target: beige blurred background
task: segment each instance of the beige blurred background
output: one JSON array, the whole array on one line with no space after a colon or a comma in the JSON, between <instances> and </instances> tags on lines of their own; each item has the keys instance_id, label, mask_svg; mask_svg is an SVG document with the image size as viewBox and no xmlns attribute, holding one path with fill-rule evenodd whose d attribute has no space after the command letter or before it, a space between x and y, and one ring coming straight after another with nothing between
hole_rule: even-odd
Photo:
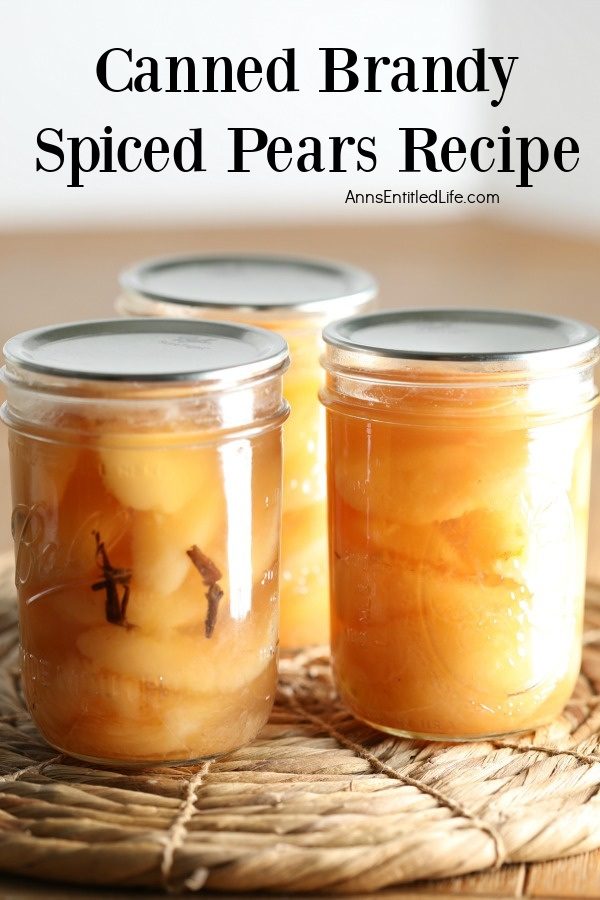
<instances>
[{"instance_id":1,"label":"beige blurred background","mask_svg":"<svg viewBox=\"0 0 600 900\"><path fill-rule=\"evenodd\" d=\"M255 3L181 0L176 5L157 0L110 1L84 11L75 0L57 0L51 6L1 2L5 19L0 35L1 119L9 124L0 157L0 339L46 323L111 315L119 271L136 259L173 252L231 250L295 253L347 259L372 271L380 281L382 306L422 305L511 307L577 316L600 326L600 100L596 67L600 4L591 0L531 0L526 5L516 0L431 0L426 4L393 0L284 3L264 0ZM502 107L492 110L485 95L367 95L327 96L316 94L315 55L318 46L351 46L360 54L411 55L444 54L457 59L482 45L492 54L520 56ZM276 55L282 47L296 46L301 92L295 95L111 95L99 88L94 75L96 57L110 46L132 47L137 55ZM507 176L393 176L394 130L402 125L429 125L445 135L497 134L504 123L517 135L576 136L582 148L581 165L569 176L549 171L535 179L533 188L519 190ZM83 189L66 189L64 173L35 173L35 136L40 127L63 127L66 134L99 134L107 123L118 133L175 136L202 124L210 140L209 173L199 176L141 174L88 177ZM377 133L383 166L371 176L275 174L260 168L250 176L228 176L222 160L226 127L249 124L286 136ZM343 197L350 186L354 190L415 189L495 190L502 196L498 207L344 207ZM600 580L600 437L597 435L589 571ZM0 548L10 543L8 465L4 440L0 455Z\"/></svg>"}]
</instances>

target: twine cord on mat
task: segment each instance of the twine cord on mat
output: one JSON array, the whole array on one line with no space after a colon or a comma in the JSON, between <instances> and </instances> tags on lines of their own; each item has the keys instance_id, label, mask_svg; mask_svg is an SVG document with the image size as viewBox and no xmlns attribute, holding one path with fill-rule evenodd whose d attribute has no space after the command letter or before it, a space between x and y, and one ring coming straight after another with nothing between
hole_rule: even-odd
<instances>
[{"instance_id":1,"label":"twine cord on mat","mask_svg":"<svg viewBox=\"0 0 600 900\"><path fill-rule=\"evenodd\" d=\"M573 698L566 703L566 708L575 707L583 708L595 706L600 704L600 695L593 695L588 698L584 699Z\"/></svg>"},{"instance_id":2,"label":"twine cord on mat","mask_svg":"<svg viewBox=\"0 0 600 900\"><path fill-rule=\"evenodd\" d=\"M212 760L208 760L194 773L190 777L187 781L186 791L176 816L165 836L161 840L163 851L161 863L161 872L164 885L168 888L176 850L182 846L186 838L188 825L194 814L198 791L210 767Z\"/></svg>"},{"instance_id":3,"label":"twine cord on mat","mask_svg":"<svg viewBox=\"0 0 600 900\"><path fill-rule=\"evenodd\" d=\"M489 742L496 747L510 749L516 752L534 752L556 757L563 756L569 756L588 765L595 765L600 764L600 756L595 756L591 754L584 754L574 750L549 747L541 745L512 743L507 741L498 740L494 740Z\"/></svg>"},{"instance_id":4,"label":"twine cord on mat","mask_svg":"<svg viewBox=\"0 0 600 900\"><path fill-rule=\"evenodd\" d=\"M26 766L13 772L2 775L0 775L0 784L14 782L24 777L33 776L43 774L44 770L51 765L60 763L63 758L63 754L59 754L55 756L36 764Z\"/></svg>"},{"instance_id":5,"label":"twine cord on mat","mask_svg":"<svg viewBox=\"0 0 600 900\"><path fill-rule=\"evenodd\" d=\"M582 642L584 646L600 642L600 628L597 629L589 630L584 633L583 637Z\"/></svg>"},{"instance_id":6,"label":"twine cord on mat","mask_svg":"<svg viewBox=\"0 0 600 900\"><path fill-rule=\"evenodd\" d=\"M285 692L291 704L298 713L322 728L341 745L351 750L371 764L374 769L391 778L413 787L428 795L438 803L447 808L456 815L466 819L490 836L494 844L495 856L494 868L500 868L507 858L506 850L502 836L494 826L482 819L448 796L420 780L402 774L382 761L362 745L348 738L322 718L306 710L298 700L293 688Z\"/></svg>"},{"instance_id":7,"label":"twine cord on mat","mask_svg":"<svg viewBox=\"0 0 600 900\"><path fill-rule=\"evenodd\" d=\"M29 721L30 717L29 713L25 712L16 712L4 715L0 715L0 723L15 724L20 721Z\"/></svg>"}]
</instances>

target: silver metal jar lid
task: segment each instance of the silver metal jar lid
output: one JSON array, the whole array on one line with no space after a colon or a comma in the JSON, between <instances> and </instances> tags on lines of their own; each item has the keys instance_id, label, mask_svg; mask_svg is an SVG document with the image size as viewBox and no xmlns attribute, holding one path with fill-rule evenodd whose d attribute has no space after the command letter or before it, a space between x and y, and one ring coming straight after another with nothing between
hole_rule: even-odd
<instances>
[{"instance_id":1,"label":"silver metal jar lid","mask_svg":"<svg viewBox=\"0 0 600 900\"><path fill-rule=\"evenodd\" d=\"M272 371L282 366L289 357L286 342L277 334L263 329L229 323L195 320L145 318L86 321L45 327L18 334L5 344L4 353L7 363L32 372L56 377L100 381L129 382L237 382Z\"/></svg>"},{"instance_id":2,"label":"silver metal jar lid","mask_svg":"<svg viewBox=\"0 0 600 900\"><path fill-rule=\"evenodd\" d=\"M449 362L482 364L491 363L527 369L565 365L588 359L593 362L598 353L600 334L593 326L568 318L506 310L461 309L438 309L399 310L375 313L336 321L327 325L323 333L324 340L331 347L348 354L358 354L369 367L378 368L377 360L381 360L389 372L393 361Z\"/></svg>"},{"instance_id":3,"label":"silver metal jar lid","mask_svg":"<svg viewBox=\"0 0 600 900\"><path fill-rule=\"evenodd\" d=\"M360 307L375 296L378 287L372 276L364 270L348 265L329 261L280 256L219 254L180 256L145 261L124 272L120 278L121 287L127 292L167 303L210 308L220 307L261 310L282 310L315 313L323 311L341 314Z\"/></svg>"}]
</instances>

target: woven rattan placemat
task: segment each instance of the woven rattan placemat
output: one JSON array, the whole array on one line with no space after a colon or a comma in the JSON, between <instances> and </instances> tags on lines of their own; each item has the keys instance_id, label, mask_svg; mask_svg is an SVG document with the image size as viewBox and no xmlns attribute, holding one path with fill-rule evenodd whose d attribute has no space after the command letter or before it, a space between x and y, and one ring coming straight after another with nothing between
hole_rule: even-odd
<instances>
[{"instance_id":1,"label":"woven rattan placemat","mask_svg":"<svg viewBox=\"0 0 600 900\"><path fill-rule=\"evenodd\" d=\"M600 847L600 589L590 588L582 675L563 717L519 741L444 745L389 738L359 723L339 705L332 690L327 657L315 650L282 660L279 695L270 722L254 743L232 755L192 768L161 768L133 774L90 768L57 754L39 736L23 706L17 668L17 634L11 562L0 558L0 871L43 879L94 885L162 887L166 890L256 891L349 893L370 891L414 879L450 876L518 861L540 861Z\"/></svg>"}]
</instances>

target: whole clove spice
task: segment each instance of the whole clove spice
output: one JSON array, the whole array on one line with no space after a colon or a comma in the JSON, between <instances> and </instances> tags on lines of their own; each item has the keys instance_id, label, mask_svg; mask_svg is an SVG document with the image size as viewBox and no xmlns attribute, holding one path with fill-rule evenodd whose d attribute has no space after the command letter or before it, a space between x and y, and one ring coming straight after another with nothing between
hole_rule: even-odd
<instances>
[{"instance_id":1,"label":"whole clove spice","mask_svg":"<svg viewBox=\"0 0 600 900\"><path fill-rule=\"evenodd\" d=\"M216 564L207 556L200 549L197 545L193 545L186 553L200 574L204 584L207 588L205 595L208 603L208 607L205 622L205 637L210 638L214 631L216 623L219 603L224 593L218 582L222 577L222 573Z\"/></svg>"},{"instance_id":2,"label":"whole clove spice","mask_svg":"<svg viewBox=\"0 0 600 900\"><path fill-rule=\"evenodd\" d=\"M123 568L114 567L110 562L105 546L98 531L93 532L96 543L96 558L98 565L102 571L102 579L92 584L91 589L95 591L104 590L106 594L105 613L107 621L112 624L127 626L126 612L130 593L131 570ZM122 588L122 594L119 593L119 588Z\"/></svg>"}]
</instances>

